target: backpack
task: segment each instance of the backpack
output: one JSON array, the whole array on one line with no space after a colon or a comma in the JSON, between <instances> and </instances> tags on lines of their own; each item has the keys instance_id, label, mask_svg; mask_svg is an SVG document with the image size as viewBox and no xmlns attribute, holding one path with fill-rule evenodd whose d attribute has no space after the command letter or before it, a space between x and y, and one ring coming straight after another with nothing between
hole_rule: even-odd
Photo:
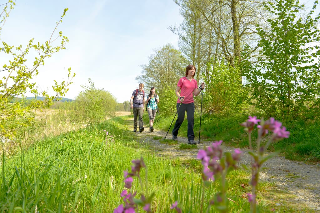
<instances>
[{"instance_id":1,"label":"backpack","mask_svg":"<svg viewBox=\"0 0 320 213\"><path fill-rule=\"evenodd\" d=\"M138 93L138 89L136 89L136 93L135 93L134 97L136 97ZM142 90L143 94L143 99L145 95L144 90Z\"/></svg>"},{"instance_id":2,"label":"backpack","mask_svg":"<svg viewBox=\"0 0 320 213\"><path fill-rule=\"evenodd\" d=\"M138 91L140 90L136 89L135 92L133 102L134 102L137 95L138 95ZM143 100L144 102L145 94L144 89L143 91L142 89L143 95Z\"/></svg>"}]
</instances>

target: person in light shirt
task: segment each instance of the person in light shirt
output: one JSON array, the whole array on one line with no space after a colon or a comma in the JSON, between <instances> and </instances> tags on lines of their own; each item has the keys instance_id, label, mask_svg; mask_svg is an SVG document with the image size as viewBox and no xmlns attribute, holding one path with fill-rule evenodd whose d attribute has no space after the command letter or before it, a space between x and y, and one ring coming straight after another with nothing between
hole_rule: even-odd
<instances>
[{"instance_id":1,"label":"person in light shirt","mask_svg":"<svg viewBox=\"0 0 320 213\"><path fill-rule=\"evenodd\" d=\"M147 97L147 109L149 116L150 133L151 131L152 133L154 129L153 126L154 120L157 112L159 100L159 96L155 93L155 88L153 87L151 87L150 93Z\"/></svg>"}]
</instances>

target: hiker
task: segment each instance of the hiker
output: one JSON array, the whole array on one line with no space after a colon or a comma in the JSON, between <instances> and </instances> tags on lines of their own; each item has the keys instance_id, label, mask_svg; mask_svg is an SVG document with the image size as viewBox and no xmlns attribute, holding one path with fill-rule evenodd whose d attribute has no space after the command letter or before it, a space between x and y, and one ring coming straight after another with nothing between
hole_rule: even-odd
<instances>
[{"instance_id":1,"label":"hiker","mask_svg":"<svg viewBox=\"0 0 320 213\"><path fill-rule=\"evenodd\" d=\"M139 115L139 131L140 133L144 131L143 122L143 116L145 100L144 86L143 83L140 83L139 85L139 89L134 90L130 100L132 110L133 108L134 120L134 132L138 131L137 130L137 118Z\"/></svg>"},{"instance_id":2,"label":"hiker","mask_svg":"<svg viewBox=\"0 0 320 213\"><path fill-rule=\"evenodd\" d=\"M184 120L186 110L187 114L188 126L188 131L187 135L188 139L188 144L197 144L194 140L194 133L193 129L194 125L194 103L193 96L198 96L204 88L204 82L198 88L197 82L194 78L196 70L196 67L193 65L188 65L186 68L186 72L185 76L179 79L175 93L178 98L176 107L178 116L174 128L172 132L172 139L177 140L178 131Z\"/></svg>"},{"instance_id":3,"label":"hiker","mask_svg":"<svg viewBox=\"0 0 320 213\"><path fill-rule=\"evenodd\" d=\"M153 129L153 125L157 110L158 106L157 105L159 102L159 97L155 92L155 88L153 87L151 87L149 95L147 97L147 109L149 116L150 133L151 132L153 132L154 128Z\"/></svg>"}]
</instances>

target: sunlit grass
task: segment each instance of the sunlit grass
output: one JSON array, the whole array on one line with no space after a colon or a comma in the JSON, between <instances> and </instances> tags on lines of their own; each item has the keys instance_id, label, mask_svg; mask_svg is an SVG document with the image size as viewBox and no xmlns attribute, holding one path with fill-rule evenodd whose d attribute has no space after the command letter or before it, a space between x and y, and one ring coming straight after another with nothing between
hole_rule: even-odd
<instances>
[{"instance_id":1,"label":"sunlit grass","mask_svg":"<svg viewBox=\"0 0 320 213\"><path fill-rule=\"evenodd\" d=\"M159 140L164 138L161 136L153 136L154 141L155 140Z\"/></svg>"},{"instance_id":2,"label":"sunlit grass","mask_svg":"<svg viewBox=\"0 0 320 213\"><path fill-rule=\"evenodd\" d=\"M162 139L158 141L161 143L170 145L174 145L178 144L178 141L170 139Z\"/></svg>"},{"instance_id":3,"label":"sunlit grass","mask_svg":"<svg viewBox=\"0 0 320 213\"><path fill-rule=\"evenodd\" d=\"M280 151L287 159L311 162L320 162L320 122L318 118L316 118L311 121L306 121L302 119L298 119L294 121L287 122L285 121L281 121L290 133L290 137L278 142L274 143L269 147L270 151ZM208 115L202 114L201 131L201 140L205 141L216 141L223 140L226 145L243 148L248 148L248 136L244 129L240 124L241 123L248 119L248 115L240 113L233 114L226 116L216 114ZM155 126L160 129L167 132L174 117L174 115L170 116L159 114L155 121ZM198 138L200 127L200 113L196 112L195 114L194 129L194 133ZM179 130L178 137L187 137L187 121L186 118ZM169 132L170 135L176 120L174 119ZM257 134L252 134L253 140L254 140Z\"/></svg>"},{"instance_id":4,"label":"sunlit grass","mask_svg":"<svg viewBox=\"0 0 320 213\"><path fill-rule=\"evenodd\" d=\"M179 149L183 149L181 150L186 149L197 149L197 146L192 144L181 143L179 146Z\"/></svg>"},{"instance_id":5,"label":"sunlit grass","mask_svg":"<svg viewBox=\"0 0 320 213\"><path fill-rule=\"evenodd\" d=\"M124 187L123 171L131 168L131 160L143 157L148 171L148 193L155 192L155 197L152 203L152 207L155 212L171 212L170 207L173 202L177 201L184 212L199 212L200 207L207 210L209 201L217 190L218 182L213 183L210 187L204 188L202 183L201 176L202 167L200 161L195 159L189 160L171 159L164 157L157 157L155 153L146 146L139 143L136 134L129 130L127 121L128 117L118 117L101 124L84 128L57 136L48 137L34 144L29 148L10 157L4 156L0 177L0 185L2 189L0 193L0 211L5 212L21 211L28 212L51 212L112 212L119 204L123 203L120 194ZM228 192L230 212L248 212L250 207L245 194L251 191L249 184L250 175L249 171L237 170L230 173L227 178L229 182L229 188ZM292 213L295 207L278 206L273 203L280 198L285 199L286 193L274 191L273 185L268 183L262 183L259 187L258 199L262 212L273 212L281 209ZM133 188L138 191L138 195L142 190L136 178L133 183ZM141 175L144 179L145 170L143 169ZM205 200L202 207L202 192ZM210 212L216 212L211 208Z\"/></svg>"}]
</instances>

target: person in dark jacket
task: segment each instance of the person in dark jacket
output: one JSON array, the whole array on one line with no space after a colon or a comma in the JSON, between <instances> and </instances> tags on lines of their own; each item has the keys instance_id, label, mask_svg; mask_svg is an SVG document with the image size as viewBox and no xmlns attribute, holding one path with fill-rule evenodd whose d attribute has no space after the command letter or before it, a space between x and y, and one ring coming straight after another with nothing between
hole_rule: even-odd
<instances>
[{"instance_id":1,"label":"person in dark jacket","mask_svg":"<svg viewBox=\"0 0 320 213\"><path fill-rule=\"evenodd\" d=\"M144 131L143 120L142 118L143 116L145 100L144 86L143 83L140 83L139 85L139 89L134 90L130 100L132 110L133 108L134 120L134 132L138 131L137 130L137 119L139 116L139 131L140 133Z\"/></svg>"}]
</instances>

